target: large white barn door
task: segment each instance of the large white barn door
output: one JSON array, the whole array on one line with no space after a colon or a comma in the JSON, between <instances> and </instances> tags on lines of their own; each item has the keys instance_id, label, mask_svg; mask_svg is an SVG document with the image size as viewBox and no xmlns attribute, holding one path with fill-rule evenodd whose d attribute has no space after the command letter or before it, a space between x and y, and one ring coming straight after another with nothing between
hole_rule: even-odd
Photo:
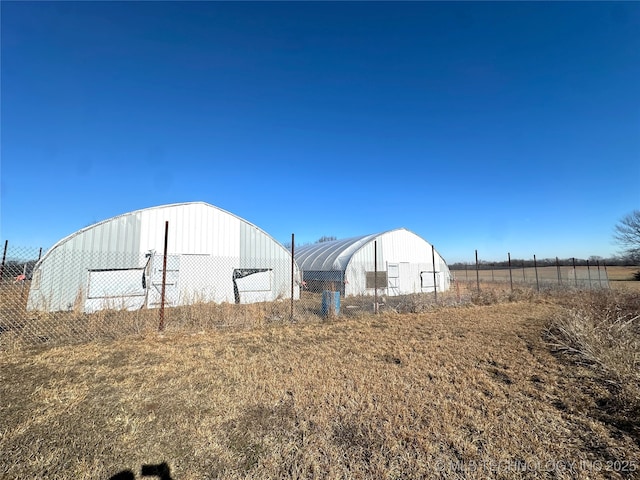
<instances>
[{"instance_id":1,"label":"large white barn door","mask_svg":"<svg viewBox=\"0 0 640 480\"><path fill-rule=\"evenodd\" d=\"M104 309L121 309L132 310L141 308L144 304L145 294L145 289L143 284L144 268L122 269L99 269L89 270L88 275L87 293L84 308L85 312L90 313Z\"/></svg>"},{"instance_id":2,"label":"large white barn door","mask_svg":"<svg viewBox=\"0 0 640 480\"><path fill-rule=\"evenodd\" d=\"M408 294L413 292L412 284L411 265L407 262L402 262L394 264L389 263L387 266L388 286L388 296L394 296Z\"/></svg>"},{"instance_id":3,"label":"large white barn door","mask_svg":"<svg viewBox=\"0 0 640 480\"><path fill-rule=\"evenodd\" d=\"M178 305L179 296L178 285L180 266L180 255L167 255L167 262L165 290L165 306L174 306ZM161 303L161 298L163 275L163 254L155 254L152 259L149 280L150 280L148 301L147 305L149 308L160 307Z\"/></svg>"},{"instance_id":4,"label":"large white barn door","mask_svg":"<svg viewBox=\"0 0 640 480\"><path fill-rule=\"evenodd\" d=\"M413 293L412 283L411 268L410 263L406 262L400 262L399 265L399 293L402 295Z\"/></svg>"}]
</instances>

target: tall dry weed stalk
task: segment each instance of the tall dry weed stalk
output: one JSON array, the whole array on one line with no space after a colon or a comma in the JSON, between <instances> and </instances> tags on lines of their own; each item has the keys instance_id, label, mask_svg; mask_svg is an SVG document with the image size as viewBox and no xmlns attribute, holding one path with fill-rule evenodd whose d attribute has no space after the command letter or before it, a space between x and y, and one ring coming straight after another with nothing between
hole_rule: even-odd
<instances>
[{"instance_id":1,"label":"tall dry weed stalk","mask_svg":"<svg viewBox=\"0 0 640 480\"><path fill-rule=\"evenodd\" d=\"M601 399L614 422L618 423L622 422L624 427L640 435L640 296L634 293L608 290L575 293L560 300L569 307L563 315L555 318L548 331L548 338L556 351L569 356L575 362L590 367L612 396L605 401Z\"/></svg>"}]
</instances>

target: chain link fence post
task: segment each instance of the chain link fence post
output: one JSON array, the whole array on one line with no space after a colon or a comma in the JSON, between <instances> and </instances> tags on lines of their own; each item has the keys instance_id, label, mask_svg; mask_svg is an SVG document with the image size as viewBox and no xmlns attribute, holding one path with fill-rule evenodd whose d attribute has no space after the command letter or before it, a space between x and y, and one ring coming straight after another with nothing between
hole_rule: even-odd
<instances>
[{"instance_id":1,"label":"chain link fence post","mask_svg":"<svg viewBox=\"0 0 640 480\"><path fill-rule=\"evenodd\" d=\"M437 281L436 276L435 255L435 249L434 245L431 246L432 254L433 275L434 291L434 300L436 304L438 303L437 292Z\"/></svg>"},{"instance_id":2,"label":"chain link fence post","mask_svg":"<svg viewBox=\"0 0 640 480\"><path fill-rule=\"evenodd\" d=\"M8 240L5 240L4 250L3 253L2 262L0 266L0 283L2 282L3 278L5 265L6 257L8 246Z\"/></svg>"},{"instance_id":3,"label":"chain link fence post","mask_svg":"<svg viewBox=\"0 0 640 480\"><path fill-rule=\"evenodd\" d=\"M477 285L477 292L480 293L480 284L479 271L478 252L476 248L475 253L476 275Z\"/></svg>"},{"instance_id":4,"label":"chain link fence post","mask_svg":"<svg viewBox=\"0 0 640 480\"><path fill-rule=\"evenodd\" d=\"M290 321L294 321L294 274L295 262L294 258L295 252L295 236L293 232L291 235L291 278L290 301Z\"/></svg>"},{"instance_id":5,"label":"chain link fence post","mask_svg":"<svg viewBox=\"0 0 640 480\"><path fill-rule=\"evenodd\" d=\"M161 289L161 295L159 317L159 324L158 328L159 332L163 331L165 327L165 314L166 292L167 257L168 241L169 222L166 220L165 225L164 241L163 262L162 282Z\"/></svg>"},{"instance_id":6,"label":"chain link fence post","mask_svg":"<svg viewBox=\"0 0 640 480\"><path fill-rule=\"evenodd\" d=\"M511 261L510 252L508 252L508 266L509 270L510 288L513 293L513 283L512 270Z\"/></svg>"}]
</instances>

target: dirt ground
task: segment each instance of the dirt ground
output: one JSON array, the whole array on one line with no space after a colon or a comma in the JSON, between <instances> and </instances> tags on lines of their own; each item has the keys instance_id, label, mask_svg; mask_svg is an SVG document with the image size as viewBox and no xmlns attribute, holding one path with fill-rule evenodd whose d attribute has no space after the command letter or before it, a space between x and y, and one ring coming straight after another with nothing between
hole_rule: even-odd
<instances>
[{"instance_id":1,"label":"dirt ground","mask_svg":"<svg viewBox=\"0 0 640 480\"><path fill-rule=\"evenodd\" d=\"M0 477L8 479L133 479L151 473L177 480L216 478L505 478L639 478L640 439L630 431L610 424L601 413L609 394L587 366L576 365L553 353L545 340L545 330L553 317L565 314L563 307L541 296L529 300L483 306L442 307L423 314L365 316L355 319L269 325L255 329L186 335L175 334L62 347L0 352Z\"/></svg>"}]
</instances>

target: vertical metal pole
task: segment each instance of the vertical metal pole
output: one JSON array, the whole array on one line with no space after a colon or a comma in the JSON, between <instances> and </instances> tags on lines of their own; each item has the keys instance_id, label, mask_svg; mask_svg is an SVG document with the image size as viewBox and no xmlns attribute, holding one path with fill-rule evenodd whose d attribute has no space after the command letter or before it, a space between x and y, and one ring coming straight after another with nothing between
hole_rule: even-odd
<instances>
[{"instance_id":1,"label":"vertical metal pole","mask_svg":"<svg viewBox=\"0 0 640 480\"><path fill-rule=\"evenodd\" d=\"M607 263L603 262L604 272L605 270L605 276L607 280L607 285L610 290L611 286L608 277L608 273L607 269L606 264Z\"/></svg>"},{"instance_id":2,"label":"vertical metal pole","mask_svg":"<svg viewBox=\"0 0 640 480\"><path fill-rule=\"evenodd\" d=\"M6 255L8 247L8 240L6 240L5 243L4 247L4 251L0 268L0 282L2 281L3 277L4 269L5 267Z\"/></svg>"},{"instance_id":3,"label":"vertical metal pole","mask_svg":"<svg viewBox=\"0 0 640 480\"><path fill-rule=\"evenodd\" d=\"M511 261L510 252L508 252L508 261L509 271L510 283L511 291L513 291L513 285L512 270Z\"/></svg>"},{"instance_id":4,"label":"vertical metal pole","mask_svg":"<svg viewBox=\"0 0 640 480\"><path fill-rule=\"evenodd\" d=\"M36 262L36 264L40 261L42 254L42 247L40 247L39 252L38 258ZM31 271L31 278L33 275L35 264L34 264ZM22 273L26 275L26 264L25 266L25 271ZM24 286L24 281L23 283L23 288Z\"/></svg>"},{"instance_id":5,"label":"vertical metal pole","mask_svg":"<svg viewBox=\"0 0 640 480\"><path fill-rule=\"evenodd\" d=\"M597 261L598 279L599 285L601 289L602 287L602 285L600 273L600 264L598 259Z\"/></svg>"},{"instance_id":6,"label":"vertical metal pole","mask_svg":"<svg viewBox=\"0 0 640 480\"><path fill-rule=\"evenodd\" d=\"M494 282L495 281L494 276L494 265L492 262L491 267L491 274L492 282Z\"/></svg>"},{"instance_id":7,"label":"vertical metal pole","mask_svg":"<svg viewBox=\"0 0 640 480\"><path fill-rule=\"evenodd\" d=\"M539 292L540 290L538 274L537 267L537 262L535 253L533 257L534 259L534 267L536 279L537 291Z\"/></svg>"},{"instance_id":8,"label":"vertical metal pole","mask_svg":"<svg viewBox=\"0 0 640 480\"><path fill-rule=\"evenodd\" d=\"M164 331L165 311L166 280L167 259L168 237L168 233L169 223L167 220L165 223L164 250L163 257L163 270L161 292L161 298L159 326L159 331Z\"/></svg>"},{"instance_id":9,"label":"vertical metal pole","mask_svg":"<svg viewBox=\"0 0 640 480\"><path fill-rule=\"evenodd\" d=\"M377 241L374 241L374 313L378 314L378 308L377 287Z\"/></svg>"},{"instance_id":10,"label":"vertical metal pole","mask_svg":"<svg viewBox=\"0 0 640 480\"><path fill-rule=\"evenodd\" d=\"M574 284L577 288L578 285L577 278L576 266L575 257L572 257L573 268L574 276Z\"/></svg>"},{"instance_id":11,"label":"vertical metal pole","mask_svg":"<svg viewBox=\"0 0 640 480\"><path fill-rule=\"evenodd\" d=\"M525 265L525 261L523 259L522 264L523 281L525 284L526 282Z\"/></svg>"},{"instance_id":12,"label":"vertical metal pole","mask_svg":"<svg viewBox=\"0 0 640 480\"><path fill-rule=\"evenodd\" d=\"M587 261L588 278L589 284L589 288L591 288L592 287L591 282L590 265L590 263L588 259Z\"/></svg>"},{"instance_id":13,"label":"vertical metal pole","mask_svg":"<svg viewBox=\"0 0 640 480\"><path fill-rule=\"evenodd\" d=\"M556 257L557 276L558 278L558 285L560 285L562 284L561 279L561 271L558 257Z\"/></svg>"},{"instance_id":14,"label":"vertical metal pole","mask_svg":"<svg viewBox=\"0 0 640 480\"><path fill-rule=\"evenodd\" d=\"M436 278L435 257L435 248L432 244L432 256L433 272L434 292L434 298L436 305L437 303L437 282Z\"/></svg>"},{"instance_id":15,"label":"vertical metal pole","mask_svg":"<svg viewBox=\"0 0 640 480\"><path fill-rule=\"evenodd\" d=\"M464 266L465 264L465 280L468 281L468 265L466 261L465 260Z\"/></svg>"},{"instance_id":16,"label":"vertical metal pole","mask_svg":"<svg viewBox=\"0 0 640 480\"><path fill-rule=\"evenodd\" d=\"M294 257L294 253L295 249L294 245L295 237L293 232L291 235L291 283L290 316L290 320L293 321L294 317L294 264L295 266Z\"/></svg>"},{"instance_id":17,"label":"vertical metal pole","mask_svg":"<svg viewBox=\"0 0 640 480\"><path fill-rule=\"evenodd\" d=\"M24 300L24 286L26 282L26 273L27 263L25 262L23 266L23 270L22 275L23 275L23 279L21 282L21 300Z\"/></svg>"},{"instance_id":18,"label":"vertical metal pole","mask_svg":"<svg viewBox=\"0 0 640 480\"><path fill-rule=\"evenodd\" d=\"M477 248L475 251L476 273L477 287L478 294L480 291L479 272L478 255Z\"/></svg>"}]
</instances>

